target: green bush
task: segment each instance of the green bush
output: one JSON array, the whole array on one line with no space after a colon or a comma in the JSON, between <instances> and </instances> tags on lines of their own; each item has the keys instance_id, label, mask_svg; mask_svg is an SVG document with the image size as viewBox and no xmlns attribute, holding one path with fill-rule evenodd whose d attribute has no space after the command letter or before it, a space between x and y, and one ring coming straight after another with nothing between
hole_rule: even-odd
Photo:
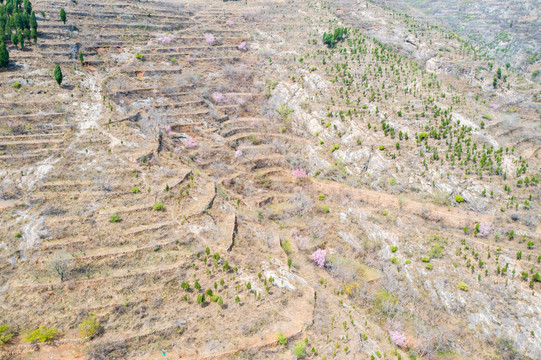
<instances>
[{"instance_id":1,"label":"green bush","mask_svg":"<svg viewBox=\"0 0 541 360\"><path fill-rule=\"evenodd\" d=\"M139 187L135 186L137 187L133 187L131 191L132 191L132 193L136 194L140 193L140 191Z\"/></svg>"},{"instance_id":2,"label":"green bush","mask_svg":"<svg viewBox=\"0 0 541 360\"><path fill-rule=\"evenodd\" d=\"M398 250L397 246L391 246L391 252L394 253Z\"/></svg>"},{"instance_id":3,"label":"green bush","mask_svg":"<svg viewBox=\"0 0 541 360\"><path fill-rule=\"evenodd\" d=\"M43 326L41 326L34 330L26 332L23 338L23 342L36 343L43 343L52 342L59 333L59 330L55 328L48 329Z\"/></svg>"},{"instance_id":4,"label":"green bush","mask_svg":"<svg viewBox=\"0 0 541 360\"><path fill-rule=\"evenodd\" d=\"M158 201L154 204L153 209L157 211L161 211L164 210L164 204L161 202Z\"/></svg>"},{"instance_id":5,"label":"green bush","mask_svg":"<svg viewBox=\"0 0 541 360\"><path fill-rule=\"evenodd\" d=\"M463 291L468 291L469 289L469 285L464 282L460 281L457 285L459 289Z\"/></svg>"},{"instance_id":6,"label":"green bush","mask_svg":"<svg viewBox=\"0 0 541 360\"><path fill-rule=\"evenodd\" d=\"M428 263L430 262L430 258L426 257L422 257L421 260L423 262Z\"/></svg>"},{"instance_id":7,"label":"green bush","mask_svg":"<svg viewBox=\"0 0 541 360\"><path fill-rule=\"evenodd\" d=\"M189 283L185 281L184 280L181 284L181 288L185 290L185 291L189 291L190 287Z\"/></svg>"},{"instance_id":8,"label":"green bush","mask_svg":"<svg viewBox=\"0 0 541 360\"><path fill-rule=\"evenodd\" d=\"M429 252L430 259L431 258L439 258L443 257L443 247L440 245L434 245Z\"/></svg>"},{"instance_id":9,"label":"green bush","mask_svg":"<svg viewBox=\"0 0 541 360\"><path fill-rule=\"evenodd\" d=\"M287 255L291 254L292 250L291 243L288 241L283 241L282 244L281 244L284 251Z\"/></svg>"},{"instance_id":10,"label":"green bush","mask_svg":"<svg viewBox=\"0 0 541 360\"><path fill-rule=\"evenodd\" d=\"M429 264L427 264L426 267L426 269L431 270L433 269L433 265Z\"/></svg>"},{"instance_id":11,"label":"green bush","mask_svg":"<svg viewBox=\"0 0 541 360\"><path fill-rule=\"evenodd\" d=\"M324 205L321 207L321 211L324 213L329 213L330 211L329 207L328 205Z\"/></svg>"},{"instance_id":12,"label":"green bush","mask_svg":"<svg viewBox=\"0 0 541 360\"><path fill-rule=\"evenodd\" d=\"M139 53L140 52L136 53L135 57L139 60L143 60L144 59L144 55Z\"/></svg>"},{"instance_id":13,"label":"green bush","mask_svg":"<svg viewBox=\"0 0 541 360\"><path fill-rule=\"evenodd\" d=\"M461 203L465 201L465 200L462 196L458 195L455 196L455 200L457 203Z\"/></svg>"},{"instance_id":14,"label":"green bush","mask_svg":"<svg viewBox=\"0 0 541 360\"><path fill-rule=\"evenodd\" d=\"M285 346L287 343L287 339L285 335L283 333L279 332L277 335L277 340L280 345Z\"/></svg>"},{"instance_id":15,"label":"green bush","mask_svg":"<svg viewBox=\"0 0 541 360\"><path fill-rule=\"evenodd\" d=\"M12 85L15 89L19 89L21 87L21 83L20 82L16 82Z\"/></svg>"},{"instance_id":16,"label":"green bush","mask_svg":"<svg viewBox=\"0 0 541 360\"><path fill-rule=\"evenodd\" d=\"M201 304L205 302L205 296L202 294L198 294L196 300L197 304Z\"/></svg>"},{"instance_id":17,"label":"green bush","mask_svg":"<svg viewBox=\"0 0 541 360\"><path fill-rule=\"evenodd\" d=\"M0 345L2 345L8 343L14 335L12 331L10 329L8 324L4 324L6 325L0 325Z\"/></svg>"},{"instance_id":18,"label":"green bush","mask_svg":"<svg viewBox=\"0 0 541 360\"><path fill-rule=\"evenodd\" d=\"M94 338L99 334L101 327L99 323L96 318L96 313L91 314L85 319L82 322L78 327L80 335L83 340L89 340Z\"/></svg>"},{"instance_id":19,"label":"green bush","mask_svg":"<svg viewBox=\"0 0 541 360\"><path fill-rule=\"evenodd\" d=\"M294 355L298 358L296 359L304 359L306 356L305 345L306 345L304 341L300 340L296 342L294 347L293 350Z\"/></svg>"},{"instance_id":20,"label":"green bush","mask_svg":"<svg viewBox=\"0 0 541 360\"><path fill-rule=\"evenodd\" d=\"M115 223L120 222L121 220L121 218L116 214L112 216L109 220L110 222Z\"/></svg>"}]
</instances>

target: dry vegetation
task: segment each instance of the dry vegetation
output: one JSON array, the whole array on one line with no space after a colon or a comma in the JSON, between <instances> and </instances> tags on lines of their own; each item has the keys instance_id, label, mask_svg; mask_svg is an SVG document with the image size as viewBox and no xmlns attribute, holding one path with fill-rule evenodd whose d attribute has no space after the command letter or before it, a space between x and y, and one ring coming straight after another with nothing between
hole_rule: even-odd
<instances>
[{"instance_id":1,"label":"dry vegetation","mask_svg":"<svg viewBox=\"0 0 541 360\"><path fill-rule=\"evenodd\" d=\"M487 57L481 49L455 34L366 1L147 1L34 1L38 26L37 42L21 49L6 41L11 64L0 72L0 358L10 359L178 359L521 359L541 359L541 278L540 178L541 146L539 123L540 86L516 71ZM56 64L63 70L60 86L53 76ZM66 21L60 20L60 9L65 9Z\"/></svg>"}]
</instances>

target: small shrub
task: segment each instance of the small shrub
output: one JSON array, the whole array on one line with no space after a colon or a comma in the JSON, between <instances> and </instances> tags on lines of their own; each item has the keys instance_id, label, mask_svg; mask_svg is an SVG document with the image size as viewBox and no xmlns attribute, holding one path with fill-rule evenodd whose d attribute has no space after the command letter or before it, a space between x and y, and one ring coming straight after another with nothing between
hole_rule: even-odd
<instances>
[{"instance_id":1,"label":"small shrub","mask_svg":"<svg viewBox=\"0 0 541 360\"><path fill-rule=\"evenodd\" d=\"M277 340L280 345L285 346L287 343L287 339L285 335L283 333L279 332L277 335Z\"/></svg>"},{"instance_id":2,"label":"small shrub","mask_svg":"<svg viewBox=\"0 0 541 360\"><path fill-rule=\"evenodd\" d=\"M83 321L79 326L78 328L80 332L80 335L83 340L88 340L92 339L98 335L99 335L100 329L100 325L98 321L96 319L96 315L95 313L90 315L85 319Z\"/></svg>"},{"instance_id":3,"label":"small shrub","mask_svg":"<svg viewBox=\"0 0 541 360\"><path fill-rule=\"evenodd\" d=\"M433 265L429 264L427 264L426 267L427 270L432 270L433 269Z\"/></svg>"},{"instance_id":4,"label":"small shrub","mask_svg":"<svg viewBox=\"0 0 541 360\"><path fill-rule=\"evenodd\" d=\"M43 326L41 326L34 330L26 332L23 338L23 342L36 343L43 343L52 342L58 334L59 330L55 328L48 329Z\"/></svg>"},{"instance_id":5,"label":"small shrub","mask_svg":"<svg viewBox=\"0 0 541 360\"><path fill-rule=\"evenodd\" d=\"M330 211L329 207L328 205L324 205L321 207L321 211L324 213L329 213Z\"/></svg>"},{"instance_id":6,"label":"small shrub","mask_svg":"<svg viewBox=\"0 0 541 360\"><path fill-rule=\"evenodd\" d=\"M16 89L19 89L21 87L21 83L20 82L17 82L13 83L13 87Z\"/></svg>"},{"instance_id":7,"label":"small shrub","mask_svg":"<svg viewBox=\"0 0 541 360\"><path fill-rule=\"evenodd\" d=\"M282 244L281 244L284 251L287 255L291 254L292 250L291 243L288 241L283 241Z\"/></svg>"},{"instance_id":8,"label":"small shrub","mask_svg":"<svg viewBox=\"0 0 541 360\"><path fill-rule=\"evenodd\" d=\"M109 220L110 222L115 223L120 222L121 220L121 218L116 214L112 216Z\"/></svg>"},{"instance_id":9,"label":"small shrub","mask_svg":"<svg viewBox=\"0 0 541 360\"><path fill-rule=\"evenodd\" d=\"M319 194L318 197L319 200L324 200L325 199L325 195L323 194Z\"/></svg>"},{"instance_id":10,"label":"small shrub","mask_svg":"<svg viewBox=\"0 0 541 360\"><path fill-rule=\"evenodd\" d=\"M443 257L444 253L443 252L443 247L440 245L434 245L429 252L430 259L431 258L439 258Z\"/></svg>"},{"instance_id":11,"label":"small shrub","mask_svg":"<svg viewBox=\"0 0 541 360\"><path fill-rule=\"evenodd\" d=\"M19 238L23 237L22 236L22 233L20 232L16 232L14 235L14 237Z\"/></svg>"},{"instance_id":12,"label":"small shrub","mask_svg":"<svg viewBox=\"0 0 541 360\"><path fill-rule=\"evenodd\" d=\"M142 61L144 59L144 55L139 53L138 51L135 56L137 59Z\"/></svg>"},{"instance_id":13,"label":"small shrub","mask_svg":"<svg viewBox=\"0 0 541 360\"><path fill-rule=\"evenodd\" d=\"M132 191L133 194L137 194L141 192L140 191L139 187L135 186L137 187L133 187L131 191Z\"/></svg>"},{"instance_id":14,"label":"small shrub","mask_svg":"<svg viewBox=\"0 0 541 360\"><path fill-rule=\"evenodd\" d=\"M154 204L153 209L157 211L161 211L164 210L164 205L163 203L158 201Z\"/></svg>"},{"instance_id":15,"label":"small shrub","mask_svg":"<svg viewBox=\"0 0 541 360\"><path fill-rule=\"evenodd\" d=\"M457 203L461 203L465 201L465 200L462 196L458 195L455 196L455 200Z\"/></svg>"},{"instance_id":16,"label":"small shrub","mask_svg":"<svg viewBox=\"0 0 541 360\"><path fill-rule=\"evenodd\" d=\"M397 246L391 246L391 252L394 253L398 250Z\"/></svg>"},{"instance_id":17,"label":"small shrub","mask_svg":"<svg viewBox=\"0 0 541 360\"><path fill-rule=\"evenodd\" d=\"M14 335L10 328L8 324L4 324L6 325L0 325L0 345L3 345L8 343Z\"/></svg>"},{"instance_id":18,"label":"small shrub","mask_svg":"<svg viewBox=\"0 0 541 360\"><path fill-rule=\"evenodd\" d=\"M430 262L430 258L426 257L422 257L421 260L423 262L428 263Z\"/></svg>"},{"instance_id":19,"label":"small shrub","mask_svg":"<svg viewBox=\"0 0 541 360\"><path fill-rule=\"evenodd\" d=\"M460 281L457 285L460 290L464 291L468 291L469 289L469 285L464 282Z\"/></svg>"},{"instance_id":20,"label":"small shrub","mask_svg":"<svg viewBox=\"0 0 541 360\"><path fill-rule=\"evenodd\" d=\"M305 342L301 340L300 340L296 342L293 351L294 355L298 358L296 359L303 359L306 357Z\"/></svg>"},{"instance_id":21,"label":"small shrub","mask_svg":"<svg viewBox=\"0 0 541 360\"><path fill-rule=\"evenodd\" d=\"M196 300L197 304L201 304L205 302L205 298L204 294L198 294Z\"/></svg>"}]
</instances>

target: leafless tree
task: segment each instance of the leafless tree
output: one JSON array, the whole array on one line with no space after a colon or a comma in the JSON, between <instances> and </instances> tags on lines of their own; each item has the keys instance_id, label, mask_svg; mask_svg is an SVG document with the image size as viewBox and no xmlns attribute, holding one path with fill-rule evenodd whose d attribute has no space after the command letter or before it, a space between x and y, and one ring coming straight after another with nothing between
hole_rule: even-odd
<instances>
[{"instance_id":1,"label":"leafless tree","mask_svg":"<svg viewBox=\"0 0 541 360\"><path fill-rule=\"evenodd\" d=\"M65 281L70 271L73 258L70 254L63 250L58 250L53 256L51 260L51 266L54 271L59 275L62 282Z\"/></svg>"}]
</instances>

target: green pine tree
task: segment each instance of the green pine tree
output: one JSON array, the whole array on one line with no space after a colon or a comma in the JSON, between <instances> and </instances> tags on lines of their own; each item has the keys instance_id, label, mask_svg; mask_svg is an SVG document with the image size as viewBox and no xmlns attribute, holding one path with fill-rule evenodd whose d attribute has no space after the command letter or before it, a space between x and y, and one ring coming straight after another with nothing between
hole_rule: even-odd
<instances>
[{"instance_id":1,"label":"green pine tree","mask_svg":"<svg viewBox=\"0 0 541 360\"><path fill-rule=\"evenodd\" d=\"M56 65L53 74L55 79L59 86L60 85L61 85L63 78L62 72L59 65Z\"/></svg>"},{"instance_id":2,"label":"green pine tree","mask_svg":"<svg viewBox=\"0 0 541 360\"><path fill-rule=\"evenodd\" d=\"M18 44L18 37L16 33L12 33L11 36L11 41L14 46L17 46Z\"/></svg>"},{"instance_id":3,"label":"green pine tree","mask_svg":"<svg viewBox=\"0 0 541 360\"><path fill-rule=\"evenodd\" d=\"M0 45L0 67L4 68L8 66L9 64L9 53L7 50L4 42L1 42Z\"/></svg>"},{"instance_id":4,"label":"green pine tree","mask_svg":"<svg viewBox=\"0 0 541 360\"><path fill-rule=\"evenodd\" d=\"M31 28L37 31L37 22L36 18L35 13L33 10L30 17L30 24Z\"/></svg>"},{"instance_id":5,"label":"green pine tree","mask_svg":"<svg viewBox=\"0 0 541 360\"><path fill-rule=\"evenodd\" d=\"M60 10L60 18L61 20L65 25L66 21L66 13L64 9L62 7Z\"/></svg>"}]
</instances>

